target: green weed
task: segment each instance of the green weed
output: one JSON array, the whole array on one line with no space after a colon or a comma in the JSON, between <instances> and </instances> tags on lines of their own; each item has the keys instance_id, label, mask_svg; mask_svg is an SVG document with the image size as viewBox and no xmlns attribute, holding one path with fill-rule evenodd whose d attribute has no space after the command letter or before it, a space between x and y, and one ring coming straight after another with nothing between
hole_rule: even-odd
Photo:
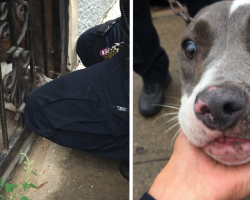
<instances>
[{"instance_id":1,"label":"green weed","mask_svg":"<svg viewBox=\"0 0 250 200\"><path fill-rule=\"evenodd\" d=\"M23 184L20 185L7 183L5 185L5 189L8 194L9 192L9 195L7 196L3 196L5 195L0 194L0 200L12 200L22 195L19 194L23 191L27 191L25 190L29 187L34 188L39 188L33 184L29 182L30 176L32 174L37 175L33 170L32 172L33 166L33 160L30 161L28 157L25 153L21 153L22 156L23 154L26 158L26 162L24 162L26 165L27 166L23 168L23 170L26 174L26 178ZM29 199L25 196L23 196L19 199L23 200L27 200ZM0 180L0 187L4 186L3 185L2 181L3 181L1 177ZM16 194L14 196L13 192L15 189Z\"/></svg>"}]
</instances>

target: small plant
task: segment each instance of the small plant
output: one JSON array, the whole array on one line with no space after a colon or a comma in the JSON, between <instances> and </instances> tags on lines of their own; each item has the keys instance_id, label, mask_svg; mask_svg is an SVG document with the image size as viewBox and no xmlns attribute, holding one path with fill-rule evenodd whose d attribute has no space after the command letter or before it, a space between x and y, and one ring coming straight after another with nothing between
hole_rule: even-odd
<instances>
[{"instance_id":1,"label":"small plant","mask_svg":"<svg viewBox=\"0 0 250 200\"><path fill-rule=\"evenodd\" d=\"M31 162L28 157L25 153L21 153L22 156L23 154L26 158L26 162L24 162L26 165L27 166L23 168L23 171L26 172L26 178L23 184L21 185L6 183L5 185L5 189L9 194L6 198L4 195L0 194L0 200L11 200L17 197L19 197L21 192L26 190L29 186L33 188L38 188L38 187L31 183L29 183L30 174L32 173L33 174L37 176L37 175L33 170L32 172L33 166L33 159ZM27 200L29 199L25 196L23 196L22 195L21 200ZM3 186L2 179L1 177L0 179L0 187L2 187ZM18 188L14 191L18 191L17 192L14 196L12 193L13 192L15 188Z\"/></svg>"}]
</instances>

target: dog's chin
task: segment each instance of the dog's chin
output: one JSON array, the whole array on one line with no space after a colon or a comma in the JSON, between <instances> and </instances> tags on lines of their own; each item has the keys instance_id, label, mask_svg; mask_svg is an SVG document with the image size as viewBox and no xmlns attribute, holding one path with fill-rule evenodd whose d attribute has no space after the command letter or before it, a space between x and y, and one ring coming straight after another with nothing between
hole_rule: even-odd
<instances>
[{"instance_id":1,"label":"dog's chin","mask_svg":"<svg viewBox=\"0 0 250 200\"><path fill-rule=\"evenodd\" d=\"M237 125L223 132L215 129L213 130L204 125L204 123L195 116L193 108L194 102L194 95L188 98L187 95L183 95L182 100L182 105L179 112L179 121L181 128L183 132L191 143L196 146L203 149L207 154L215 160L226 165L241 165L250 162L250 126L247 124L250 124L250 120L240 120Z\"/></svg>"},{"instance_id":2,"label":"dog's chin","mask_svg":"<svg viewBox=\"0 0 250 200\"><path fill-rule=\"evenodd\" d=\"M214 140L210 142L206 145L202 147L207 154L217 161L224 164L229 165L239 165L247 163L250 161L250 141L249 139L245 139L232 137L223 137Z\"/></svg>"}]
</instances>

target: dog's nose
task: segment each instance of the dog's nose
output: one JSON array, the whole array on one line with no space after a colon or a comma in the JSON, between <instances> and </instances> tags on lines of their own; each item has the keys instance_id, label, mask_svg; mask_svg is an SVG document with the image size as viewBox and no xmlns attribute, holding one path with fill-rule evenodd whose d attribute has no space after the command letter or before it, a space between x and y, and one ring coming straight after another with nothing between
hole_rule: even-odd
<instances>
[{"instance_id":1,"label":"dog's nose","mask_svg":"<svg viewBox=\"0 0 250 200\"><path fill-rule=\"evenodd\" d=\"M247 100L244 92L237 88L232 86L232 87L226 86L228 87L212 87L205 90L198 94L196 98L194 107L195 113L198 119L202 120L202 121L208 128L223 131L227 128L235 124L242 115L245 109Z\"/></svg>"}]
</instances>

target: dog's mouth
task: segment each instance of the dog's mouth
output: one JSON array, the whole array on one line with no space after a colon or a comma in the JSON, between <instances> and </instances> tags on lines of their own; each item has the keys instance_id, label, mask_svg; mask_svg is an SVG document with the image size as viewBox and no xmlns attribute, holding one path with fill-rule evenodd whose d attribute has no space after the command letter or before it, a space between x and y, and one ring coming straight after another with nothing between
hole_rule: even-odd
<instances>
[{"instance_id":1,"label":"dog's mouth","mask_svg":"<svg viewBox=\"0 0 250 200\"><path fill-rule=\"evenodd\" d=\"M208 143L204 148L205 152L214 158L222 163L229 165L233 165L242 164L250 161L250 141L248 135L249 135L248 118L244 116L246 112L248 97L247 93L241 88L237 86L233 85L223 85L216 87L209 87L204 90L197 95L194 105L194 110L197 120L200 120L210 133L210 139ZM221 136L212 135L214 130Z\"/></svg>"},{"instance_id":2,"label":"dog's mouth","mask_svg":"<svg viewBox=\"0 0 250 200\"><path fill-rule=\"evenodd\" d=\"M191 96L183 95L179 115L179 121L182 129L190 142L196 146L202 148L210 156L220 163L228 165L241 165L250 162L250 113L248 109L249 107L249 96L246 91L237 86L232 85L222 86L210 87L206 88L200 92L194 90Z\"/></svg>"},{"instance_id":3,"label":"dog's mouth","mask_svg":"<svg viewBox=\"0 0 250 200\"><path fill-rule=\"evenodd\" d=\"M224 164L231 165L238 165L246 163L250 161L250 140L248 139L232 137L221 137L210 142L205 146L203 148L205 152L216 160Z\"/></svg>"}]
</instances>

